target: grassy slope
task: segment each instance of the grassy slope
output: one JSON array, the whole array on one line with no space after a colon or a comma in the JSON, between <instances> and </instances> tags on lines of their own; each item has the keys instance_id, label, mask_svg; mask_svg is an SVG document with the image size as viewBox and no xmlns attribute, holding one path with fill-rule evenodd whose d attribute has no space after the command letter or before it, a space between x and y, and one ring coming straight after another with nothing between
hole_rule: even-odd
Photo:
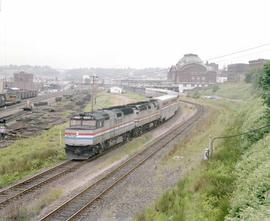
<instances>
[{"instance_id":1,"label":"grassy slope","mask_svg":"<svg viewBox=\"0 0 270 221\"><path fill-rule=\"evenodd\" d=\"M236 168L233 175L237 177L234 191L231 198L230 203L231 203L229 213L225 220L236 221L244 220L247 221L260 221L267 220L270 216L270 152L269 148L270 138L270 134L263 139L256 143L243 155L242 160L237 163Z\"/></svg>"},{"instance_id":2,"label":"grassy slope","mask_svg":"<svg viewBox=\"0 0 270 221\"><path fill-rule=\"evenodd\" d=\"M255 135L243 139L236 138L224 141L217 144L214 156L212 160L208 162L202 162L198 168L189 173L187 177L178 183L176 187L163 195L163 197L151 208L147 210L136 219L139 220L186 220L190 221L205 220L224 220L228 213L231 214L226 218L229 220L262 220L261 217L267 217L269 210L265 209L269 200L269 180L265 177L269 177L268 166L270 165L269 152L266 147L267 145L267 140L252 144L257 140ZM264 124L260 117L263 116L264 108L259 99L252 99L245 102L237 101L236 109L225 100L214 101L212 102L230 113L229 115L219 116L218 121L223 118L223 123L218 125L228 129L222 135L238 133ZM245 99L251 95L252 91L248 85L231 85L227 84L220 89L222 93L215 93L231 99ZM257 154L260 148L264 150L264 154ZM239 88L242 93L237 93ZM264 159L266 163L259 161ZM248 180L247 174L251 174ZM214 136L219 135L216 132ZM270 139L268 136L264 139ZM213 127L212 123L209 128Z\"/></svg>"},{"instance_id":3,"label":"grassy slope","mask_svg":"<svg viewBox=\"0 0 270 221\"><path fill-rule=\"evenodd\" d=\"M66 159L64 151L64 142L63 138L64 130L67 124L63 124L52 128L45 132L41 135L30 138L19 140L5 149L0 149L0 188L1 188L23 178L24 177L35 173L41 169L55 165L60 162ZM116 105L120 103L121 99L110 94L102 93L97 99L98 108L107 107L112 105ZM142 99L142 97L137 97L133 95L126 95L127 97L131 96L133 100L134 99ZM86 111L90 108L91 104L86 107ZM60 132L62 136L60 140Z\"/></svg>"},{"instance_id":4,"label":"grassy slope","mask_svg":"<svg viewBox=\"0 0 270 221\"><path fill-rule=\"evenodd\" d=\"M243 83L231 84L233 83L226 83L218 87L218 90L214 92L213 89L209 88L211 89L202 90L200 93L203 95L215 95L231 99L236 99L245 100L249 99L251 94L253 91L253 90L249 84Z\"/></svg>"},{"instance_id":5,"label":"grassy slope","mask_svg":"<svg viewBox=\"0 0 270 221\"><path fill-rule=\"evenodd\" d=\"M60 143L60 130L63 136L65 124L54 127L40 135L32 138L28 138L16 141L15 143L4 149L0 149L0 187L3 187L11 183L24 177L24 176L32 174L43 168L47 167L52 166L66 159L63 146L63 137L61 139L61 146Z\"/></svg>"}]
</instances>

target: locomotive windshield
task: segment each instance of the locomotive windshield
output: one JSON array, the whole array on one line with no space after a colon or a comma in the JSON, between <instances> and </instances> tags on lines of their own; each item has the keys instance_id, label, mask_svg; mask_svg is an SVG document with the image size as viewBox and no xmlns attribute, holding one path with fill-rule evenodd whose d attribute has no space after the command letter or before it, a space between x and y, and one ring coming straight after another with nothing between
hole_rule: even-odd
<instances>
[{"instance_id":1,"label":"locomotive windshield","mask_svg":"<svg viewBox=\"0 0 270 221\"><path fill-rule=\"evenodd\" d=\"M102 111L102 114L95 112L94 114L90 113L85 113L73 116L70 120L70 127L76 128L91 129L96 129L100 128L104 126L104 122L106 118L109 119L109 116L105 114Z\"/></svg>"},{"instance_id":2,"label":"locomotive windshield","mask_svg":"<svg viewBox=\"0 0 270 221\"><path fill-rule=\"evenodd\" d=\"M79 120L71 119L70 124L71 127L77 127L91 129L95 129L96 127L96 121L94 120Z\"/></svg>"},{"instance_id":3,"label":"locomotive windshield","mask_svg":"<svg viewBox=\"0 0 270 221\"><path fill-rule=\"evenodd\" d=\"M70 126L73 127L80 127L84 128L84 127L88 129L95 129L96 127L96 120L93 119L88 117L74 116L75 117L71 118L70 122Z\"/></svg>"}]
</instances>

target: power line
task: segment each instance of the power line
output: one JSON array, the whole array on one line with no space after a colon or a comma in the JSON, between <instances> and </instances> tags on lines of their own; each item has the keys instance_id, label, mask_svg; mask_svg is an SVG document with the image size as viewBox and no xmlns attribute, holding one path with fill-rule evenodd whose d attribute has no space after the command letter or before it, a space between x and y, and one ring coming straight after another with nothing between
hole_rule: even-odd
<instances>
[{"instance_id":1,"label":"power line","mask_svg":"<svg viewBox=\"0 0 270 221\"><path fill-rule=\"evenodd\" d=\"M230 58L231 62L233 60L239 59L241 58L250 56L255 54L267 52L270 52L270 49L265 49L267 50L263 50L252 52L247 54L243 54L235 57ZM228 58L225 58L221 59L215 60L215 62L222 62L227 61L230 59Z\"/></svg>"},{"instance_id":2,"label":"power line","mask_svg":"<svg viewBox=\"0 0 270 221\"><path fill-rule=\"evenodd\" d=\"M270 45L270 43L267 43L253 47L245 49L240 50L227 54L215 57L208 59L209 60L214 60L226 57L237 54L253 50L259 48L263 47L268 46Z\"/></svg>"}]
</instances>

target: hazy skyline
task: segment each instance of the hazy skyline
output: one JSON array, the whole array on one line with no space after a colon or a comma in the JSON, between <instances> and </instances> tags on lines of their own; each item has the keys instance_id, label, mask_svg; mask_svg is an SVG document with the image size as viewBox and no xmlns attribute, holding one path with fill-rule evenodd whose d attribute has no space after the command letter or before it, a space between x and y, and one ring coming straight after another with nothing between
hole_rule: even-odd
<instances>
[{"instance_id":1,"label":"hazy skyline","mask_svg":"<svg viewBox=\"0 0 270 221\"><path fill-rule=\"evenodd\" d=\"M16 64L47 65L57 68L100 67L121 68L168 67L176 63L185 53L197 53L203 60L243 49L252 47L270 42L270 31L267 25L269 18L268 14L270 3L266 0L249 1L239 0L216 1L212 0L199 1L191 0L182 1L170 0L138 0L134 1L128 0L79 0L75 1L69 0L2 0L2 9L0 13L0 65ZM251 59L264 58L270 58L270 45L258 49L217 60L212 60L223 65L238 62L246 62Z\"/></svg>"}]
</instances>

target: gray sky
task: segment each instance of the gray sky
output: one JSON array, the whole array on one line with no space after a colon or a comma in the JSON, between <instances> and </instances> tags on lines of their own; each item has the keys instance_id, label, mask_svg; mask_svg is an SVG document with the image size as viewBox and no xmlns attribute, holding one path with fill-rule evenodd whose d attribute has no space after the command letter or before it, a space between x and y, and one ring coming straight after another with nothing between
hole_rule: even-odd
<instances>
[{"instance_id":1,"label":"gray sky","mask_svg":"<svg viewBox=\"0 0 270 221\"><path fill-rule=\"evenodd\" d=\"M197 53L202 59L206 59L270 42L269 16L270 0L264 0L138 0L2 0L2 9L0 13L0 65L15 64L48 65L58 68L87 67L133 67L137 68L150 67L166 67L176 63L185 53ZM270 46L254 50L222 59L218 62L222 65L234 62L241 62L259 58L270 58Z\"/></svg>"}]
</instances>

